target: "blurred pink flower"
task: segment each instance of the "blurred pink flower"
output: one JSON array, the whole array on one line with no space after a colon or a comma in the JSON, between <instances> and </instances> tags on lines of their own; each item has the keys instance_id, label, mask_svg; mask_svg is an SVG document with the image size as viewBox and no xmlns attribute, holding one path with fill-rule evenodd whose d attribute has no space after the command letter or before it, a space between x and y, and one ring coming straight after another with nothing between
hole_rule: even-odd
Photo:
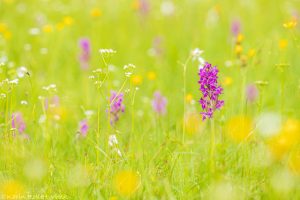
<instances>
[{"instance_id":1,"label":"blurred pink flower","mask_svg":"<svg viewBox=\"0 0 300 200\"><path fill-rule=\"evenodd\" d=\"M110 123L113 125L118 121L121 113L125 112L125 106L123 102L124 102L124 95L123 93L119 93L119 94L115 91L111 91L110 102L111 103L109 111L110 115Z\"/></svg>"},{"instance_id":2,"label":"blurred pink flower","mask_svg":"<svg viewBox=\"0 0 300 200\"><path fill-rule=\"evenodd\" d=\"M12 114L12 125L11 123L12 128L16 129L20 132L18 133L23 133L26 127L26 125L23 118L21 113L20 112L16 112Z\"/></svg>"},{"instance_id":3,"label":"blurred pink flower","mask_svg":"<svg viewBox=\"0 0 300 200\"><path fill-rule=\"evenodd\" d=\"M251 84L247 86L246 91L246 97L247 101L251 103L255 102L259 94L259 92L256 86L257 85Z\"/></svg>"},{"instance_id":4,"label":"blurred pink flower","mask_svg":"<svg viewBox=\"0 0 300 200\"><path fill-rule=\"evenodd\" d=\"M83 38L79 40L79 45L81 49L81 54L79 55L79 59L81 67L81 69L86 70L89 68L89 64L91 51L90 43L89 39L85 38Z\"/></svg>"},{"instance_id":5,"label":"blurred pink flower","mask_svg":"<svg viewBox=\"0 0 300 200\"><path fill-rule=\"evenodd\" d=\"M88 122L85 118L84 120L80 121L79 124L79 130L82 136L85 137L86 137L89 127Z\"/></svg>"},{"instance_id":6,"label":"blurred pink flower","mask_svg":"<svg viewBox=\"0 0 300 200\"><path fill-rule=\"evenodd\" d=\"M167 100L164 96L163 97L159 91L156 91L154 94L154 99L152 101L152 105L153 109L157 114L162 115L166 114L166 110Z\"/></svg>"},{"instance_id":7,"label":"blurred pink flower","mask_svg":"<svg viewBox=\"0 0 300 200\"><path fill-rule=\"evenodd\" d=\"M239 20L233 20L231 24L231 31L232 35L236 37L240 32L241 30L241 25Z\"/></svg>"}]
</instances>

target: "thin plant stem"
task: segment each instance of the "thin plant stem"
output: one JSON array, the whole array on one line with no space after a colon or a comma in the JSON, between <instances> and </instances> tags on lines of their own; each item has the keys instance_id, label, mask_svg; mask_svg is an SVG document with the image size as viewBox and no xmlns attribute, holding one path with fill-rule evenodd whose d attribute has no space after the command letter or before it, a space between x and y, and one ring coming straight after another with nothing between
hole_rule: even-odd
<instances>
[{"instance_id":1,"label":"thin plant stem","mask_svg":"<svg viewBox=\"0 0 300 200\"><path fill-rule=\"evenodd\" d=\"M241 69L242 80L241 89L241 113L244 113L245 105L245 93L246 79L247 69Z\"/></svg>"},{"instance_id":2,"label":"thin plant stem","mask_svg":"<svg viewBox=\"0 0 300 200\"><path fill-rule=\"evenodd\" d=\"M132 111L132 121L131 128L132 132L131 130L132 134L134 131L134 110L135 96L137 91L136 88L133 94L132 103L131 101Z\"/></svg>"},{"instance_id":3,"label":"thin plant stem","mask_svg":"<svg viewBox=\"0 0 300 200\"><path fill-rule=\"evenodd\" d=\"M185 139L186 129L185 125L186 113L186 77L187 65L191 58L191 56L189 56L186 61L183 65L183 118L182 122L183 124L183 128L182 143L184 143Z\"/></svg>"},{"instance_id":4,"label":"thin plant stem","mask_svg":"<svg viewBox=\"0 0 300 200\"><path fill-rule=\"evenodd\" d=\"M215 154L214 156L215 152L215 134L214 119L212 118L210 119L211 129L211 133L210 148L210 168L212 173L214 172L215 168L215 162L214 158Z\"/></svg>"}]
</instances>

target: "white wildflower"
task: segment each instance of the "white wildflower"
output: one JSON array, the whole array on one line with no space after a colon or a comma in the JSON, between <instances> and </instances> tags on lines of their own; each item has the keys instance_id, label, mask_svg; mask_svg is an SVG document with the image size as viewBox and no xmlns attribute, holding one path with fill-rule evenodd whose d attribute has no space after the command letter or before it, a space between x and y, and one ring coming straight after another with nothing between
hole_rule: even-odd
<instances>
[{"instance_id":1,"label":"white wildflower","mask_svg":"<svg viewBox=\"0 0 300 200\"><path fill-rule=\"evenodd\" d=\"M46 115L41 115L38 122L40 123L38 124L41 124L45 122L47 118Z\"/></svg>"},{"instance_id":2,"label":"white wildflower","mask_svg":"<svg viewBox=\"0 0 300 200\"><path fill-rule=\"evenodd\" d=\"M118 139L117 141L116 135L112 134L114 135L110 135L109 137L109 141L108 142L109 146L112 146L110 147L114 146L118 144Z\"/></svg>"},{"instance_id":3,"label":"white wildflower","mask_svg":"<svg viewBox=\"0 0 300 200\"><path fill-rule=\"evenodd\" d=\"M99 49L99 52L102 54L112 54L116 53L116 51L112 49Z\"/></svg>"},{"instance_id":4,"label":"white wildflower","mask_svg":"<svg viewBox=\"0 0 300 200\"><path fill-rule=\"evenodd\" d=\"M100 74L104 71L100 68L99 68L95 70L93 70L93 73L98 74Z\"/></svg>"},{"instance_id":5,"label":"white wildflower","mask_svg":"<svg viewBox=\"0 0 300 200\"><path fill-rule=\"evenodd\" d=\"M162 2L160 9L162 14L165 16L171 16L175 11L175 6L173 2L171 1L166 1Z\"/></svg>"},{"instance_id":6,"label":"white wildflower","mask_svg":"<svg viewBox=\"0 0 300 200\"><path fill-rule=\"evenodd\" d=\"M84 113L87 118L89 118L96 113L92 110L86 110Z\"/></svg>"},{"instance_id":7,"label":"white wildflower","mask_svg":"<svg viewBox=\"0 0 300 200\"><path fill-rule=\"evenodd\" d=\"M29 30L29 34L32 35L39 35L40 33L40 29L35 27L30 29Z\"/></svg>"},{"instance_id":8,"label":"white wildflower","mask_svg":"<svg viewBox=\"0 0 300 200\"><path fill-rule=\"evenodd\" d=\"M125 76L128 77L130 77L132 74L132 72L125 72Z\"/></svg>"},{"instance_id":9,"label":"white wildflower","mask_svg":"<svg viewBox=\"0 0 300 200\"><path fill-rule=\"evenodd\" d=\"M137 67L135 65L131 64L126 64L128 65L124 65L123 69L125 70L130 69L134 69Z\"/></svg>"},{"instance_id":10,"label":"white wildflower","mask_svg":"<svg viewBox=\"0 0 300 200\"><path fill-rule=\"evenodd\" d=\"M201 56L201 54L205 51L198 49L200 48L195 48L191 53L191 54L194 60L195 59L199 59L197 58Z\"/></svg>"},{"instance_id":11,"label":"white wildflower","mask_svg":"<svg viewBox=\"0 0 300 200\"><path fill-rule=\"evenodd\" d=\"M200 69L204 67L205 63L205 59L201 56L204 51L199 49L200 48L194 48L196 49L192 50L191 54L192 58L192 60L198 60L199 64L198 68Z\"/></svg>"},{"instance_id":12,"label":"white wildflower","mask_svg":"<svg viewBox=\"0 0 300 200\"><path fill-rule=\"evenodd\" d=\"M28 71L26 67L24 66L22 66L17 69L17 74L19 78L23 78Z\"/></svg>"},{"instance_id":13,"label":"white wildflower","mask_svg":"<svg viewBox=\"0 0 300 200\"><path fill-rule=\"evenodd\" d=\"M17 85L19 83L19 79L12 79L14 80L10 80L9 83L13 85Z\"/></svg>"},{"instance_id":14,"label":"white wildflower","mask_svg":"<svg viewBox=\"0 0 300 200\"><path fill-rule=\"evenodd\" d=\"M57 89L55 84L51 84L48 86L44 86L41 88L47 91L51 91L50 90L56 91L56 89Z\"/></svg>"},{"instance_id":15,"label":"white wildflower","mask_svg":"<svg viewBox=\"0 0 300 200\"><path fill-rule=\"evenodd\" d=\"M28 105L28 102L25 100L23 100L19 103L22 105Z\"/></svg>"},{"instance_id":16,"label":"white wildflower","mask_svg":"<svg viewBox=\"0 0 300 200\"><path fill-rule=\"evenodd\" d=\"M232 61L228 60L226 61L225 62L225 66L227 67L231 67L233 65Z\"/></svg>"},{"instance_id":17,"label":"white wildflower","mask_svg":"<svg viewBox=\"0 0 300 200\"><path fill-rule=\"evenodd\" d=\"M8 61L7 56L3 55L5 56L0 57L0 66L5 65L7 61Z\"/></svg>"}]
</instances>

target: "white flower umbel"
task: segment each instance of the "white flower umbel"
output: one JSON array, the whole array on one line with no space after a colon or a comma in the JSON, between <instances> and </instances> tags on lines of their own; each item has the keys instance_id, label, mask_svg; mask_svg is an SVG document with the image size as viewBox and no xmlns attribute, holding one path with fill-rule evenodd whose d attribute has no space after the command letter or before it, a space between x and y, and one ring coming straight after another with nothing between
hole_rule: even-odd
<instances>
[{"instance_id":1,"label":"white flower umbel","mask_svg":"<svg viewBox=\"0 0 300 200\"><path fill-rule=\"evenodd\" d=\"M51 85L42 87L43 90L49 91L53 90L51 91L56 91L57 89L56 84L49 84Z\"/></svg>"},{"instance_id":2,"label":"white flower umbel","mask_svg":"<svg viewBox=\"0 0 300 200\"><path fill-rule=\"evenodd\" d=\"M17 85L19 83L19 79L12 79L14 80L10 80L9 83L12 85Z\"/></svg>"},{"instance_id":3,"label":"white flower umbel","mask_svg":"<svg viewBox=\"0 0 300 200\"><path fill-rule=\"evenodd\" d=\"M99 49L99 53L102 54L107 54L105 55L114 54L117 52L115 50L111 49Z\"/></svg>"}]
</instances>

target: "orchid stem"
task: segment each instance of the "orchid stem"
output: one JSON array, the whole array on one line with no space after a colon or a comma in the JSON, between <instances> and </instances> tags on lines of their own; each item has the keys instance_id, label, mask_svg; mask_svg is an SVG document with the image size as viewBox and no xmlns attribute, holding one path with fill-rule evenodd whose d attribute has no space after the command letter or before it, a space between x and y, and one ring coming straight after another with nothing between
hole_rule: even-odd
<instances>
[{"instance_id":1,"label":"orchid stem","mask_svg":"<svg viewBox=\"0 0 300 200\"><path fill-rule=\"evenodd\" d=\"M211 127L211 134L210 149L210 168L212 173L214 172L215 168L214 153L215 155L215 134L214 119L212 118L210 119Z\"/></svg>"}]
</instances>

